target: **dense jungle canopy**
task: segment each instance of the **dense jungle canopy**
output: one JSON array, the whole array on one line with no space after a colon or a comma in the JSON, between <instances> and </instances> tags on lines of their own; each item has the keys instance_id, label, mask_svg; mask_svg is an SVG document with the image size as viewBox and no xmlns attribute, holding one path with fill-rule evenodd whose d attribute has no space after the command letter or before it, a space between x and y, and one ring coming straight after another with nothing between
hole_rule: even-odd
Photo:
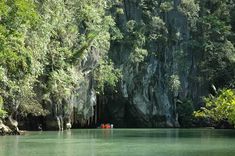
<instances>
[{"instance_id":1,"label":"dense jungle canopy","mask_svg":"<svg viewBox=\"0 0 235 156\"><path fill-rule=\"evenodd\" d=\"M201 124L195 117L205 117L212 123L222 121L227 121L231 124L235 123L235 25L235 0L229 0L0 0L0 119L5 122L9 119L14 126L18 127L18 122L36 117L41 117L45 120L55 119L63 124L72 122L73 126L80 125L90 125L86 122L98 122L99 115L97 106L100 102L107 106L110 118L119 125L124 118L133 119L133 126L139 127L138 123L146 123L145 127L186 126ZM117 106L122 109L125 115L121 114Z\"/></svg>"}]
</instances>

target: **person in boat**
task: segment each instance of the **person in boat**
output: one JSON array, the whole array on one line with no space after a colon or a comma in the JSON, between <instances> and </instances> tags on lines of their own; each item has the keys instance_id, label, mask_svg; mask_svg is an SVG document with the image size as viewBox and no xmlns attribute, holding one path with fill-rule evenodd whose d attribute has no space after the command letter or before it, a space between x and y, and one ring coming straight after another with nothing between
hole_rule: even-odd
<instances>
[{"instance_id":1,"label":"person in boat","mask_svg":"<svg viewBox=\"0 0 235 156\"><path fill-rule=\"evenodd\" d=\"M67 122L69 123L66 123L66 127L67 129L71 129L72 127L71 123Z\"/></svg>"},{"instance_id":2,"label":"person in boat","mask_svg":"<svg viewBox=\"0 0 235 156\"><path fill-rule=\"evenodd\" d=\"M112 124L106 123L108 124L101 124L100 128L103 129L112 129L113 128L113 124Z\"/></svg>"}]
</instances>

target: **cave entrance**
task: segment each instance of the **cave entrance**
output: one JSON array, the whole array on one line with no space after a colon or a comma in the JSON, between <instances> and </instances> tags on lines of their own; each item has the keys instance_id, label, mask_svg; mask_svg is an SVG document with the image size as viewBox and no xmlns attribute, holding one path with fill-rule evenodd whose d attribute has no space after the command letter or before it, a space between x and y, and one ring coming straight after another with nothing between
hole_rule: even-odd
<instances>
[{"instance_id":1,"label":"cave entrance","mask_svg":"<svg viewBox=\"0 0 235 156\"><path fill-rule=\"evenodd\" d=\"M110 121L110 117L108 109L106 103L107 105L107 98L103 96L97 96L97 103L95 107L94 105L94 127L98 127L103 123L110 123L111 119Z\"/></svg>"},{"instance_id":2,"label":"cave entrance","mask_svg":"<svg viewBox=\"0 0 235 156\"><path fill-rule=\"evenodd\" d=\"M97 102L95 106L93 107L94 115L88 119L86 120L79 120L83 118L82 116L77 115L78 113L76 108L73 108L73 113L71 123L72 121L73 128L94 128L101 127L99 126L103 123L110 123L110 117L107 106L106 104L107 100L104 96L97 96Z\"/></svg>"}]
</instances>

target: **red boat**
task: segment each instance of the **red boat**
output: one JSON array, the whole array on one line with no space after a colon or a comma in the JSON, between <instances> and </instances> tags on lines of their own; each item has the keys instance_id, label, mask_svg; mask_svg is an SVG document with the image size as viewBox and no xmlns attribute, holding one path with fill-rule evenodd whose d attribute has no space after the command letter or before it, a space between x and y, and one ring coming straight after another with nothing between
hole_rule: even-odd
<instances>
[{"instance_id":1,"label":"red boat","mask_svg":"<svg viewBox=\"0 0 235 156\"><path fill-rule=\"evenodd\" d=\"M111 129L111 125L109 124L101 124L101 129Z\"/></svg>"}]
</instances>

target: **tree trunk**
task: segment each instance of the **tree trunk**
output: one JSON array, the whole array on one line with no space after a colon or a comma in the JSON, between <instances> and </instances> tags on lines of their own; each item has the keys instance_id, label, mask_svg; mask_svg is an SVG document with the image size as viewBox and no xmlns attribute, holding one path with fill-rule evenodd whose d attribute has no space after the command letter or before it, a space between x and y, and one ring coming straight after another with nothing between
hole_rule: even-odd
<instances>
[{"instance_id":1,"label":"tree trunk","mask_svg":"<svg viewBox=\"0 0 235 156\"><path fill-rule=\"evenodd\" d=\"M13 119L13 113L8 117L9 123L8 121L8 125L12 131L12 134L16 135L20 135L20 131L18 127L18 122L17 121Z\"/></svg>"}]
</instances>

